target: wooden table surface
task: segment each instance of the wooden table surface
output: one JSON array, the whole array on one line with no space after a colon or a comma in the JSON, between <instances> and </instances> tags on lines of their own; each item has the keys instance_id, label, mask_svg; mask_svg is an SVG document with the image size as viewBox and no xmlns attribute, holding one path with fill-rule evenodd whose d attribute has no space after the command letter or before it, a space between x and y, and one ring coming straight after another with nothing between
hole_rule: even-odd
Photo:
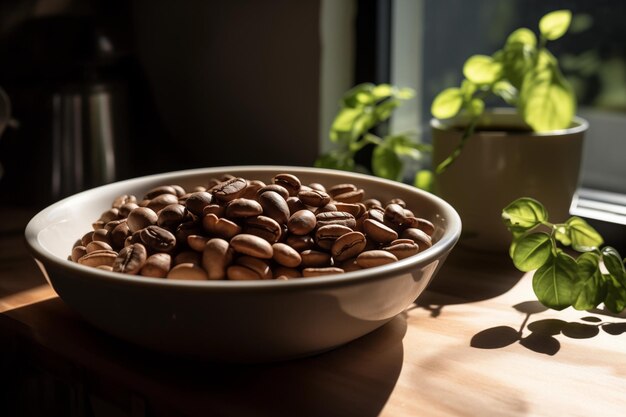
<instances>
[{"instance_id":1,"label":"wooden table surface","mask_svg":"<svg viewBox=\"0 0 626 417\"><path fill-rule=\"evenodd\" d=\"M457 246L432 284L415 304L382 328L339 349L314 357L282 363L245 366L199 364L155 354L113 338L89 325L61 301L47 284L25 248L22 237L24 215L2 231L0 249L0 415L127 416L395 416L626 416L626 315L613 316L601 311L547 310L535 301L531 287L531 275L517 272L506 255L473 252Z\"/></svg>"}]
</instances>

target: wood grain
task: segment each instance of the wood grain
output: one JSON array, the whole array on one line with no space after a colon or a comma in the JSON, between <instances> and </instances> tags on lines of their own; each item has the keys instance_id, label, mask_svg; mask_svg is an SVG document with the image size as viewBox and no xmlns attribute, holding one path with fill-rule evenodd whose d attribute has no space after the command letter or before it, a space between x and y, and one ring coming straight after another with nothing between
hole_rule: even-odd
<instances>
[{"instance_id":1,"label":"wood grain","mask_svg":"<svg viewBox=\"0 0 626 417\"><path fill-rule=\"evenodd\" d=\"M152 353L111 337L90 326L64 304L49 287L23 247L2 258L0 273L0 339L5 340L2 360L3 390L9 390L1 399L12 400L0 408L11 411L33 410L21 403L50 395L23 382L27 378L49 381L69 388L67 407L96 415L105 415L111 410L130 416L202 415L307 416L569 416L626 416L626 319L599 311L582 312L569 309L559 312L545 309L534 300L530 275L518 273L505 255L489 254L456 248L426 293L403 313L382 328L346 346L315 357L282 363L247 366L202 364ZM63 411L63 403L41 400L38 413L54 408ZM13 235L3 238L2 247L20 248L19 237Z\"/></svg>"}]
</instances>

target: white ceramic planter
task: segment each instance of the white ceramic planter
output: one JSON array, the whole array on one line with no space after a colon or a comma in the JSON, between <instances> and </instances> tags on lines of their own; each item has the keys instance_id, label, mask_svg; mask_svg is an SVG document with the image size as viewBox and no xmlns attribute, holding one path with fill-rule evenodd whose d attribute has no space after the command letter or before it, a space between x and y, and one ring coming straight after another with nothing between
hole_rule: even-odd
<instances>
[{"instance_id":1,"label":"white ceramic planter","mask_svg":"<svg viewBox=\"0 0 626 417\"><path fill-rule=\"evenodd\" d=\"M533 197L545 205L552 220L563 221L569 216L569 209L573 195L578 185L584 134L589 125L584 119L575 118L571 128L552 132L536 133L528 130L522 120L510 109L494 109L486 113L473 136L469 138L460 156L446 171L435 178L435 192L454 206L459 213L463 222L463 234L459 244L479 249L494 251L507 251L512 238L501 221L501 211L509 203L522 196ZM462 125L456 120L444 121L433 119L431 125L433 136L433 162L435 166L449 155L458 144L463 133Z\"/></svg>"}]
</instances>

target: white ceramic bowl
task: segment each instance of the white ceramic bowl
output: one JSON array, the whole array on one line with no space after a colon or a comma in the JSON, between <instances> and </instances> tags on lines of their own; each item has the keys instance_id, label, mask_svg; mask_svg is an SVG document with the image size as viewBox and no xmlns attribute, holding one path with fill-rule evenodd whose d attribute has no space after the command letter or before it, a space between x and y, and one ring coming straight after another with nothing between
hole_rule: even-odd
<instances>
[{"instance_id":1,"label":"white ceramic bowl","mask_svg":"<svg viewBox=\"0 0 626 417\"><path fill-rule=\"evenodd\" d=\"M272 166L240 166L190 170L142 177L110 184L82 192L55 203L37 214L26 227L25 236L32 253L46 278L62 299L91 323L106 332L138 345L164 352L215 361L254 362L280 360L310 355L345 344L382 326L415 301L431 280L457 241L461 231L461 221L455 210L440 198L410 186L369 176L339 171L310 168ZM433 246L424 252L388 265L338 275L281 281L183 281L141 277L109 272L77 264L67 260L74 242L91 229L91 225L119 194L134 194L139 197L152 188L160 185L179 184L186 188L206 184L210 178L226 173L271 183L271 178L282 171L299 176L304 184L318 182L328 186L341 183L352 183L366 190L366 196L385 201L395 197L403 199L416 214L433 222L436 227Z\"/></svg>"}]
</instances>

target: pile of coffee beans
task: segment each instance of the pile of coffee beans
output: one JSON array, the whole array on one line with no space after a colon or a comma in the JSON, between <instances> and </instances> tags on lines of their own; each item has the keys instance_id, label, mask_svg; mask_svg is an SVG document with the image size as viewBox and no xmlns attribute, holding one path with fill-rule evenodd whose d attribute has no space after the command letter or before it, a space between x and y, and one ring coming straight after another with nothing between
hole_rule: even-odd
<instances>
[{"instance_id":1,"label":"pile of coffee beans","mask_svg":"<svg viewBox=\"0 0 626 417\"><path fill-rule=\"evenodd\" d=\"M400 198L383 203L373 198L365 199L365 191L352 184L338 184L327 187L318 183L305 185L294 175L282 173L273 177L271 184L229 175L211 179L206 187L200 186L188 191L177 185L159 186L147 192L140 201L133 195L120 195L93 225L93 229L75 243L69 258L76 263L117 272L158 278L197 280L236 280L289 279L334 274L388 264L423 251L432 246L433 224L427 220L416 216Z\"/></svg>"}]
</instances>

